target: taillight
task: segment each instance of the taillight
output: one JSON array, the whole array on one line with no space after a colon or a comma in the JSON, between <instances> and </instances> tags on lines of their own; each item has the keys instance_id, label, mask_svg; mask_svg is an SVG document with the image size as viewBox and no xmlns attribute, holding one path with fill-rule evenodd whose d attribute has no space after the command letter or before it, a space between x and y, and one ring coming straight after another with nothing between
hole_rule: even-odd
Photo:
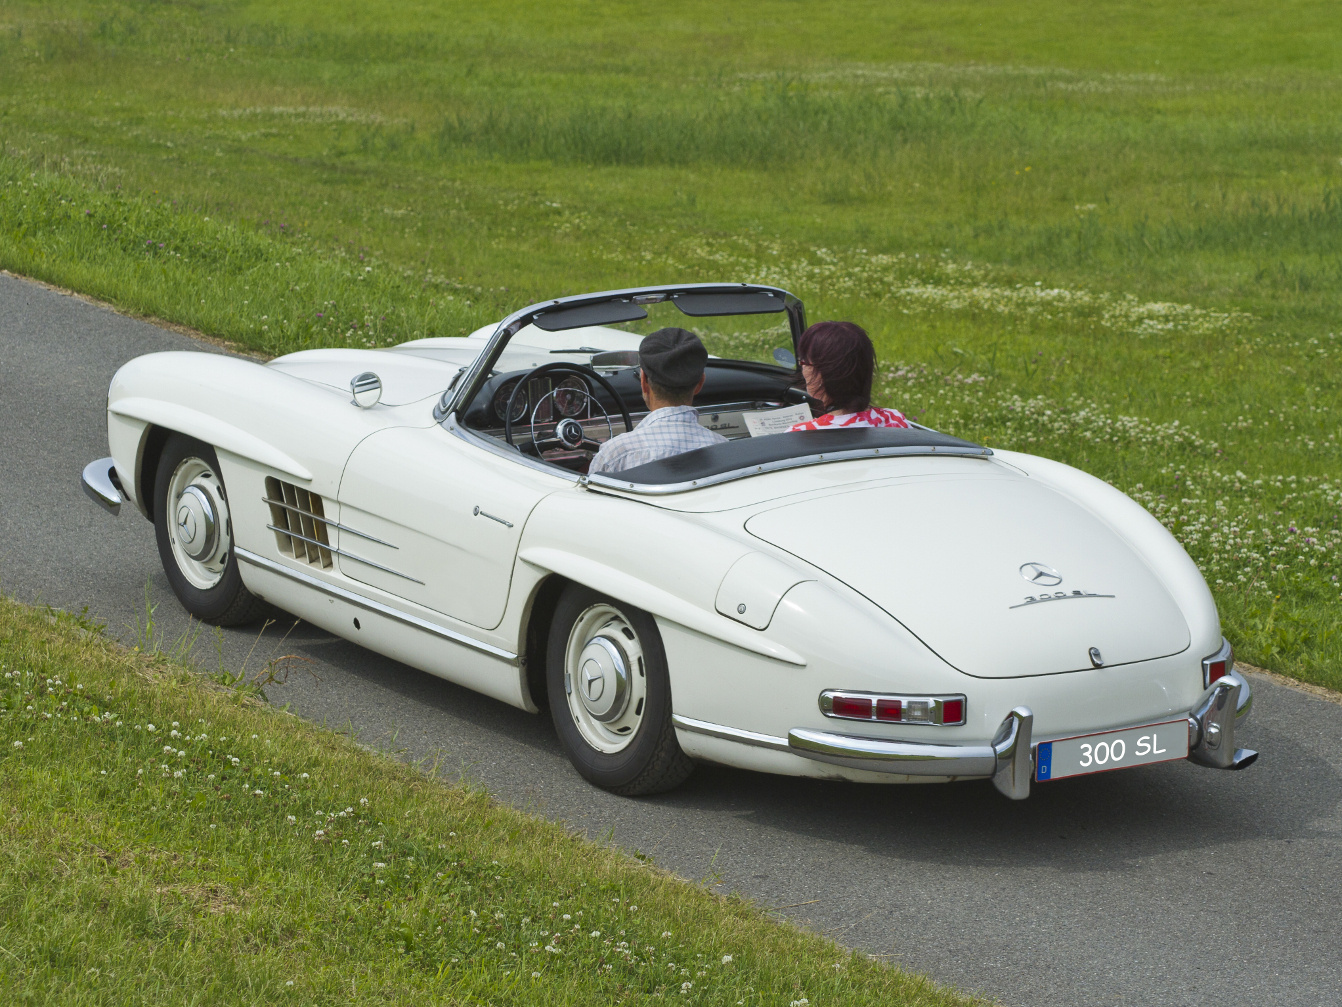
<instances>
[{"instance_id":1,"label":"taillight","mask_svg":"<svg viewBox=\"0 0 1342 1007\"><path fill-rule=\"evenodd\" d=\"M1214 654L1203 659L1202 663L1203 669L1204 687L1208 687L1234 669L1233 647L1223 638L1221 648Z\"/></svg>"},{"instance_id":2,"label":"taillight","mask_svg":"<svg viewBox=\"0 0 1342 1007\"><path fill-rule=\"evenodd\" d=\"M946 726L965 724L966 699L963 695L949 696L898 696L848 692L841 690L826 690L820 694L819 704L822 712L827 716L840 719Z\"/></svg>"},{"instance_id":3,"label":"taillight","mask_svg":"<svg viewBox=\"0 0 1342 1007\"><path fill-rule=\"evenodd\" d=\"M870 697L834 696L830 715L843 718L867 720L872 719L872 709L873 703Z\"/></svg>"}]
</instances>

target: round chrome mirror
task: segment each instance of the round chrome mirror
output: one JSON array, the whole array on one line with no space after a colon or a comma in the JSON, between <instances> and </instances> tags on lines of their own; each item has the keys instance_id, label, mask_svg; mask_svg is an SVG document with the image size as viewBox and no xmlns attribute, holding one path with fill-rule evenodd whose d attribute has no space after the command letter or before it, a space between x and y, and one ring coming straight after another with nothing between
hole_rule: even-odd
<instances>
[{"instance_id":1,"label":"round chrome mirror","mask_svg":"<svg viewBox=\"0 0 1342 1007\"><path fill-rule=\"evenodd\" d=\"M355 376L350 383L353 396L352 403L361 408L370 408L379 402L382 392L382 383L379 376L372 372L364 372Z\"/></svg>"},{"instance_id":2,"label":"round chrome mirror","mask_svg":"<svg viewBox=\"0 0 1342 1007\"><path fill-rule=\"evenodd\" d=\"M781 347L775 349L772 354L774 361L781 366L791 369L796 369L796 358L792 351Z\"/></svg>"}]
</instances>

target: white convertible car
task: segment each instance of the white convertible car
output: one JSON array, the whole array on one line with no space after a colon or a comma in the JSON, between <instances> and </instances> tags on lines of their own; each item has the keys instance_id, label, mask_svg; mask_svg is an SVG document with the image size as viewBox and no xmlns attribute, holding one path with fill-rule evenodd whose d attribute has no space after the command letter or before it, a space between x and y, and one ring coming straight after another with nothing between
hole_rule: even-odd
<instances>
[{"instance_id":1,"label":"white convertible car","mask_svg":"<svg viewBox=\"0 0 1342 1007\"><path fill-rule=\"evenodd\" d=\"M154 523L165 573L188 612L223 626L253 620L267 603L368 648L531 712L548 706L561 742L582 776L619 794L647 794L679 785L698 760L781 774L897 784L986 778L1015 800L1048 781L1179 758L1218 769L1242 769L1257 757L1234 742L1251 703L1202 575L1175 539L1138 504L1100 480L1048 459L986 448L922 427L781 432L809 411L788 349L775 350L776 363L711 357L697 406L701 421L729 440L610 476L586 472L600 443L641 420L636 351L642 333L670 322L745 344L806 327L802 303L785 291L752 284L646 287L536 303L467 338L425 338L384 350L333 349L298 352L263 364L207 352L143 355L119 369L107 397L110 456L84 469L83 488L113 514L127 501Z\"/></svg>"}]
</instances>

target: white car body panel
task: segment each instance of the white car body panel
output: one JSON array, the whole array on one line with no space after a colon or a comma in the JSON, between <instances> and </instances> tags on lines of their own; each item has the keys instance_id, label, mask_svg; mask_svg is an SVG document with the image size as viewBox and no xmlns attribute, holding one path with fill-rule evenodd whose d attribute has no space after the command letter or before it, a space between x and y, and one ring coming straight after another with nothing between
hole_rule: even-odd
<instances>
[{"instance_id":1,"label":"white car body panel","mask_svg":"<svg viewBox=\"0 0 1342 1007\"><path fill-rule=\"evenodd\" d=\"M895 741L982 744L1023 704L1032 711L1035 741L1185 716L1204 693L1202 660L1223 644L1214 601L1195 565L1166 529L1134 501L1098 479L1056 462L1004 450L984 458L914 456L867 458L785 469L655 497L624 491L530 463L434 417L439 397L489 344L490 327L464 339L425 339L387 350L311 350L263 363L205 353L161 353L135 359L118 371L108 395L109 442L121 490L143 511L153 438L175 430L215 446L222 471L243 581L254 594L332 633L525 710L537 710L528 686L529 620L547 578L565 577L653 614L667 653L679 742L690 756L768 772L872 782L929 782L953 777L879 772L816 761L788 749L789 731L806 728ZM969 702L962 726L836 721L822 713L816 698L826 689L909 694L964 694ZM274 530L267 479L290 483L321 497L332 524L329 564L297 559ZM583 341L636 349L637 336L600 327L548 333L525 327L497 365L504 370L585 357ZM1037 591L1019 572L1030 561L1053 566L1080 595L1024 605ZM383 401L369 409L351 404L350 380L366 370L382 378ZM1103 653L1103 667L1092 667L1090 646Z\"/></svg>"}]
</instances>

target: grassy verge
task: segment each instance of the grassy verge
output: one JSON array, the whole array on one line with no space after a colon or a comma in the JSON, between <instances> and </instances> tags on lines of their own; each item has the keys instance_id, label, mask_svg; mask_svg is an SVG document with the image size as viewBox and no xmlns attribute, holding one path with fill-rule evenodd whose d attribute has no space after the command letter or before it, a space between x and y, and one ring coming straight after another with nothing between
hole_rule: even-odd
<instances>
[{"instance_id":1,"label":"grassy verge","mask_svg":"<svg viewBox=\"0 0 1342 1007\"><path fill-rule=\"evenodd\" d=\"M660 8L597 0L561 13L537 0L424 0L409 7L382 0L162 3L145 0L13 0L0 22L0 265L271 353L322 345L383 345L421 335L463 333L533 299L644 282L760 278L804 297L812 317L854 317L872 331L885 366L880 399L961 436L1074 463L1136 496L1175 532L1209 579L1230 637L1244 658L1332 688L1342 687L1342 445L1336 423L1342 404L1342 95L1341 24L1325 0L1175 6L1139 0L1105 6L1049 0L1023 8L931 0L884 5L763 0L747 18L701 0Z\"/></svg>"},{"instance_id":2,"label":"grassy verge","mask_svg":"<svg viewBox=\"0 0 1342 1007\"><path fill-rule=\"evenodd\" d=\"M222 687L165 660L117 646L69 615L41 612L0 597L0 973L7 1003L107 1004L460 1003L610 1004L672 999L679 1003L770 1005L806 1004L959 1005L970 1001L770 919L746 901L716 896L621 853L577 839L557 826L496 804L482 793L436 782L417 771Z\"/></svg>"}]
</instances>

